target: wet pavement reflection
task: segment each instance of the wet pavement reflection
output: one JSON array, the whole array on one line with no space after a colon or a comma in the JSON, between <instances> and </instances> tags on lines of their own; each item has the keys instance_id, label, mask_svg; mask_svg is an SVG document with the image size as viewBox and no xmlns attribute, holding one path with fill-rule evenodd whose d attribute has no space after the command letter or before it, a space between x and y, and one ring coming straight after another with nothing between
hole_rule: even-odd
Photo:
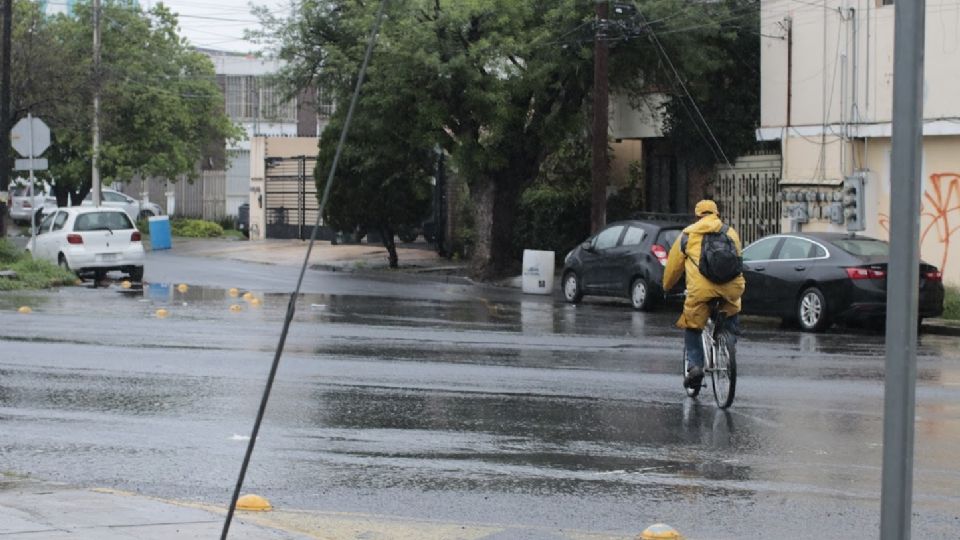
<instances>
[{"instance_id":1,"label":"wet pavement reflection","mask_svg":"<svg viewBox=\"0 0 960 540\"><path fill-rule=\"evenodd\" d=\"M687 524L686 534L705 539L718 526L745 534L778 514L784 531L800 532L814 518L831 531L822 538L860 537L877 522L882 431L883 335L842 329L815 335L786 330L771 320L747 319L737 353L741 377L734 409L718 411L707 388L700 400L684 398L679 382L681 339L672 310L639 314L622 302L598 300L571 306L553 298L426 281L402 284L404 296L356 295L337 290L302 293L247 484L286 508L389 514L414 518L513 523L599 531L638 531L637 524L671 520ZM263 288L213 287L173 281L124 288L120 282L34 293L0 294L0 421L4 422L3 468L74 483L132 490L152 495L218 503L234 481L290 295ZM923 335L920 343L915 492L915 534L933 539L960 530L960 477L952 451L960 445L960 349L957 338ZM34 308L28 317L15 313L22 304ZM690 515L708 516L704 522L691 523Z\"/></svg>"}]
</instances>

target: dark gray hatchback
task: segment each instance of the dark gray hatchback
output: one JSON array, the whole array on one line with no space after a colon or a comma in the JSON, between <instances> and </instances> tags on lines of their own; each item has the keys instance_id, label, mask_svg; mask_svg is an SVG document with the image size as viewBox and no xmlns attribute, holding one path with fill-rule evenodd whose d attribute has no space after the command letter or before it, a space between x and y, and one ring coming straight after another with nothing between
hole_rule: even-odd
<instances>
[{"instance_id":1,"label":"dark gray hatchback","mask_svg":"<svg viewBox=\"0 0 960 540\"><path fill-rule=\"evenodd\" d=\"M630 220L612 223L568 253L565 259L561 280L562 292L566 301L573 303L579 302L584 295L625 297L630 300L633 307L639 310L650 310L666 297L661 286L668 253L673 243L679 236L685 225L677 222L649 220ZM667 296L682 296L685 284L681 281Z\"/></svg>"}]
</instances>

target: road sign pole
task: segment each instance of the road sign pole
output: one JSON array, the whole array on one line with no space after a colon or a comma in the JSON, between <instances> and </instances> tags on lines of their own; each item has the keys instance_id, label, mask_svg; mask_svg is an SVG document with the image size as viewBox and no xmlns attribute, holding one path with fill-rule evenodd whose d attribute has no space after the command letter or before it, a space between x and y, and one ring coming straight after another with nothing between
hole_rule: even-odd
<instances>
[{"instance_id":1,"label":"road sign pole","mask_svg":"<svg viewBox=\"0 0 960 540\"><path fill-rule=\"evenodd\" d=\"M28 113L29 131L29 154L28 158L30 162L29 175L29 190L32 214L29 219L31 224L31 233L32 253L35 253L36 225L36 211L34 211L32 206L35 202L34 191L34 154L35 156L34 147L33 119L31 113Z\"/></svg>"},{"instance_id":2,"label":"road sign pole","mask_svg":"<svg viewBox=\"0 0 960 540\"><path fill-rule=\"evenodd\" d=\"M895 1L894 69L890 225L890 249L887 288L886 354L881 507L881 540L909 540L911 531L911 522L915 405L917 327L919 284L919 237L922 134L922 113L925 16L925 0Z\"/></svg>"}]
</instances>

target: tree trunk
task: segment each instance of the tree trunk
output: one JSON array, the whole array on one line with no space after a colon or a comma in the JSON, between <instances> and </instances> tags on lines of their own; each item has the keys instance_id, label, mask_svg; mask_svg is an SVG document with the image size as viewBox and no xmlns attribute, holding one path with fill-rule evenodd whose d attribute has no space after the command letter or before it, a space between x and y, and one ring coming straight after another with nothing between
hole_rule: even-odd
<instances>
[{"instance_id":1,"label":"tree trunk","mask_svg":"<svg viewBox=\"0 0 960 540\"><path fill-rule=\"evenodd\" d=\"M487 177L475 183L474 201L475 205L475 247L471 263L471 274L476 278L483 280L495 279L508 275L514 265L513 248L513 235L519 196L526 184L525 179L507 177L498 182Z\"/></svg>"},{"instance_id":2,"label":"tree trunk","mask_svg":"<svg viewBox=\"0 0 960 540\"><path fill-rule=\"evenodd\" d=\"M56 198L58 208L59 207L66 207L72 202L73 206L79 206L91 189L90 187L83 187L74 190L64 185L55 184L53 187L53 191Z\"/></svg>"},{"instance_id":3,"label":"tree trunk","mask_svg":"<svg viewBox=\"0 0 960 540\"><path fill-rule=\"evenodd\" d=\"M394 269L398 268L398 258L395 241L394 240L394 232L390 226L382 223L378 228L378 230L381 235L382 242L388 253L388 257L389 267Z\"/></svg>"}]
</instances>

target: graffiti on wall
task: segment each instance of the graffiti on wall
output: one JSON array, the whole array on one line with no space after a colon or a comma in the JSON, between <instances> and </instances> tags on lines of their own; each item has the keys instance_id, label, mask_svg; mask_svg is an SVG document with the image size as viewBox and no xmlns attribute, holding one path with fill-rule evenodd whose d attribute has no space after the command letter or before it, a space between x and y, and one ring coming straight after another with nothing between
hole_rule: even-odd
<instances>
[{"instance_id":1,"label":"graffiti on wall","mask_svg":"<svg viewBox=\"0 0 960 540\"><path fill-rule=\"evenodd\" d=\"M948 258L952 240L960 241L960 238L952 239L960 230L960 174L954 173L936 173L930 175L930 185L924 192L921 202L921 235L920 240L922 246L929 238L938 246L940 258L939 270L945 273L949 262ZM879 213L879 225L889 233L889 216L884 213Z\"/></svg>"}]
</instances>

